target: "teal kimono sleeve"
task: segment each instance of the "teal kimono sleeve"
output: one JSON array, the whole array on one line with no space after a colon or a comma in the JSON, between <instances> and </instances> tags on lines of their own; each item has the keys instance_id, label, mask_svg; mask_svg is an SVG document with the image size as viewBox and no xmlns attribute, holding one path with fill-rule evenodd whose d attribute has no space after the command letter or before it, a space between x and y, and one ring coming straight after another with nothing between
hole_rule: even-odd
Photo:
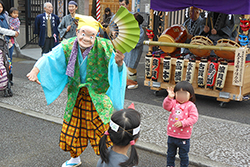
<instances>
[{"instance_id":1,"label":"teal kimono sleeve","mask_svg":"<svg viewBox=\"0 0 250 167\"><path fill-rule=\"evenodd\" d=\"M115 55L113 51L109 64L108 72L109 84L110 86L106 93L110 98L112 102L115 109L116 110L120 110L124 108L124 101L125 97L126 83L127 74L125 63L120 67L119 68L114 59Z\"/></svg>"},{"instance_id":2,"label":"teal kimono sleeve","mask_svg":"<svg viewBox=\"0 0 250 167\"><path fill-rule=\"evenodd\" d=\"M50 53L45 54L38 60L34 66L38 68L40 71L38 75L38 78L41 83L45 96L48 105L52 103L61 93L68 82L68 77L66 74L66 67L67 69L65 57L62 46L61 44L54 47Z\"/></svg>"}]
</instances>

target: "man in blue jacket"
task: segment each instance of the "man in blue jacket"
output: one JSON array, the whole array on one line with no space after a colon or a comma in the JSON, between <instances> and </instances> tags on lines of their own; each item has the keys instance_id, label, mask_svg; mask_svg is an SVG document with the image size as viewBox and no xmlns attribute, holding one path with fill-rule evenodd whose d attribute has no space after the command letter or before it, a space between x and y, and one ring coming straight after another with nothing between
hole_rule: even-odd
<instances>
[{"instance_id":1,"label":"man in blue jacket","mask_svg":"<svg viewBox=\"0 0 250 167\"><path fill-rule=\"evenodd\" d=\"M39 38L39 45L42 49L42 53L47 53L52 50L52 48L58 44L59 44L59 37L58 26L60 23L59 17L56 15L52 13L53 9L53 7L51 3L50 2L46 2L45 4L44 2L44 7L45 13L38 15L35 20L35 25L34 34L38 34Z\"/></svg>"}]
</instances>

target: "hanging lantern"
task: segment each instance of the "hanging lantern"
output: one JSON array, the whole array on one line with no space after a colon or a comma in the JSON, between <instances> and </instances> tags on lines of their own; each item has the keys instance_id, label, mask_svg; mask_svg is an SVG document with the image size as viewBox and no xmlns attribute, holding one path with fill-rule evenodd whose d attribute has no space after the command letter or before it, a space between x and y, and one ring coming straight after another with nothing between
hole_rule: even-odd
<instances>
[{"instance_id":1,"label":"hanging lantern","mask_svg":"<svg viewBox=\"0 0 250 167\"><path fill-rule=\"evenodd\" d=\"M184 61L183 57L181 57L176 60L175 73L175 83L177 83L181 81L182 81L183 72L184 66Z\"/></svg>"},{"instance_id":2,"label":"hanging lantern","mask_svg":"<svg viewBox=\"0 0 250 167\"><path fill-rule=\"evenodd\" d=\"M208 66L207 59L202 59L200 63L199 62L198 75L198 82L197 80L198 84L198 87L204 88L205 86L206 80L207 66Z\"/></svg>"},{"instance_id":3,"label":"hanging lantern","mask_svg":"<svg viewBox=\"0 0 250 167\"><path fill-rule=\"evenodd\" d=\"M154 56L152 64L152 79L153 81L157 81L157 80L159 76L160 61L160 54L158 53L157 52Z\"/></svg>"},{"instance_id":4,"label":"hanging lantern","mask_svg":"<svg viewBox=\"0 0 250 167\"><path fill-rule=\"evenodd\" d=\"M172 57L168 56L164 58L163 69L163 81L165 82L169 82L170 81L171 71L171 58Z\"/></svg>"},{"instance_id":5,"label":"hanging lantern","mask_svg":"<svg viewBox=\"0 0 250 167\"><path fill-rule=\"evenodd\" d=\"M214 84L215 84L217 73L218 68L218 64L216 60L212 61L209 63L208 71L207 80L207 88L213 89Z\"/></svg>"},{"instance_id":6,"label":"hanging lantern","mask_svg":"<svg viewBox=\"0 0 250 167\"><path fill-rule=\"evenodd\" d=\"M218 71L215 84L216 89L221 91L224 87L227 74L228 64L226 61L224 61L220 63L218 69Z\"/></svg>"},{"instance_id":7,"label":"hanging lantern","mask_svg":"<svg viewBox=\"0 0 250 167\"><path fill-rule=\"evenodd\" d=\"M147 55L146 53L145 60L145 75L147 79L151 79L152 73L152 65L153 59L152 54L150 51Z\"/></svg>"},{"instance_id":8,"label":"hanging lantern","mask_svg":"<svg viewBox=\"0 0 250 167\"><path fill-rule=\"evenodd\" d=\"M193 83L193 81L195 70L196 65L195 60L190 60L187 65L186 78L185 80L191 84Z\"/></svg>"}]
</instances>

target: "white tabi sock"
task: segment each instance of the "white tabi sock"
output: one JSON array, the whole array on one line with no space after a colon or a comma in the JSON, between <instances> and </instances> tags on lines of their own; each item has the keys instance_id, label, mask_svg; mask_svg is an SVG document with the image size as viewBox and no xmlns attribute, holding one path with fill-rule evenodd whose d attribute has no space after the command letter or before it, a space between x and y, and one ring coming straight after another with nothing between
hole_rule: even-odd
<instances>
[{"instance_id":1,"label":"white tabi sock","mask_svg":"<svg viewBox=\"0 0 250 167\"><path fill-rule=\"evenodd\" d=\"M77 164L81 162L80 156L79 156L75 158L71 158L68 162L68 164L71 164L76 163Z\"/></svg>"}]
</instances>

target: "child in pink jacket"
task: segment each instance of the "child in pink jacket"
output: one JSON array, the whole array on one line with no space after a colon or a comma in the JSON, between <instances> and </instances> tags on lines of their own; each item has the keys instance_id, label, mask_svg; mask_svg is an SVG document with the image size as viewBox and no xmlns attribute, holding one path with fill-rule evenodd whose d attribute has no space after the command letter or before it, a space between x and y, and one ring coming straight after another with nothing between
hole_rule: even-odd
<instances>
[{"instance_id":1,"label":"child in pink jacket","mask_svg":"<svg viewBox=\"0 0 250 167\"><path fill-rule=\"evenodd\" d=\"M194 103L195 101L195 97L194 90L191 84L185 81L180 81L182 82L177 83L174 89L172 87L167 89L168 95L163 102L163 108L169 111L170 113L168 120L167 132L168 138L167 164L167 167L175 167L175 157L177 152L177 148L179 148L180 166L183 167L188 167L189 161L188 153L190 148L190 139L192 132L193 124L197 123L198 117L198 112L196 107Z\"/></svg>"}]
</instances>

